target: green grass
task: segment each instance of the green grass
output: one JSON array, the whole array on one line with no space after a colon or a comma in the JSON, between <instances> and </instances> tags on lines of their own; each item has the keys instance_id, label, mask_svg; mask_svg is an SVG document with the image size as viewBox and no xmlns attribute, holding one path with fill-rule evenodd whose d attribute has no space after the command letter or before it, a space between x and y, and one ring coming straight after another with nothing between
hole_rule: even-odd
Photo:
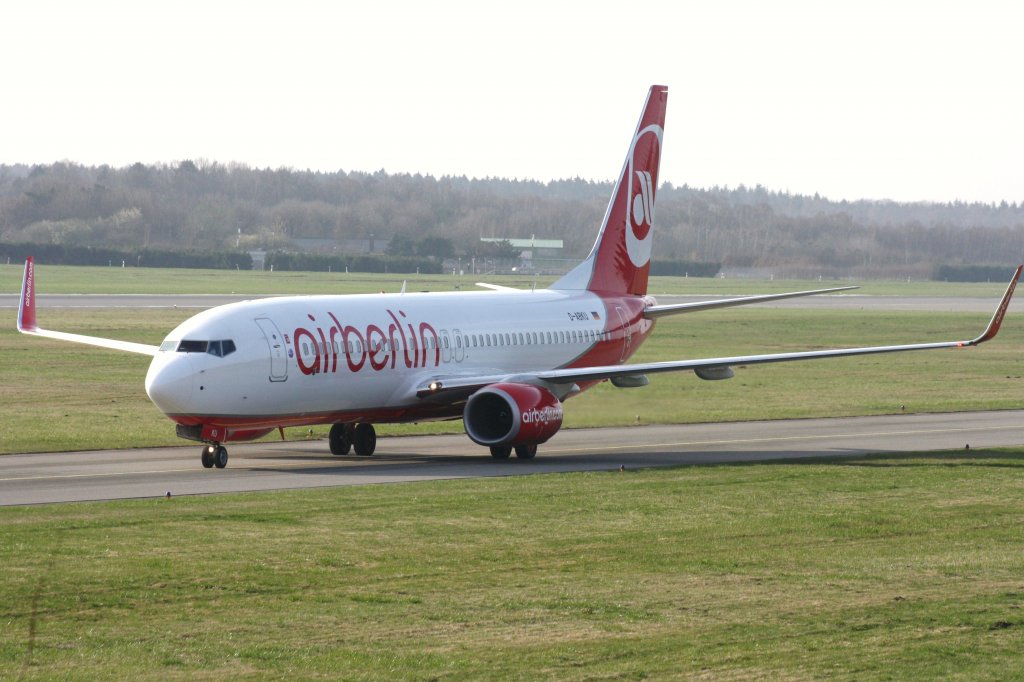
<instances>
[{"instance_id":1,"label":"green grass","mask_svg":"<svg viewBox=\"0 0 1024 682\"><path fill-rule=\"evenodd\" d=\"M1024 518L1024 449L939 455L883 456L836 461L686 467L672 470L574 474L143 501L0 509L0 606L0 679L153 679L231 678L476 680L481 679L1010 679L1019 675L1024 632L1024 556L1019 547Z\"/></svg>"},{"instance_id":2,"label":"green grass","mask_svg":"<svg viewBox=\"0 0 1024 682\"><path fill-rule=\"evenodd\" d=\"M733 380L704 382L689 372L651 376L651 385L638 389L617 389L605 383L567 402L565 427L609 426L635 423L672 423L991 409L1014 409L1024 405L1024 324L1010 316L997 339L977 349L951 350L739 368ZM147 399L143 385L149 358L19 335L10 324L0 330L0 384L9 388L0 393L0 453L91 449L178 444L172 424ZM634 359L638 361L720 356L745 353L972 338L985 326L986 314L910 313L745 308L663 319ZM68 331L157 344L170 329L194 312L181 310L105 310L40 310L40 324ZM380 434L461 432L461 421L380 427ZM307 436L307 429L291 429L290 437ZM325 428L315 428L313 437L324 436Z\"/></svg>"}]
</instances>

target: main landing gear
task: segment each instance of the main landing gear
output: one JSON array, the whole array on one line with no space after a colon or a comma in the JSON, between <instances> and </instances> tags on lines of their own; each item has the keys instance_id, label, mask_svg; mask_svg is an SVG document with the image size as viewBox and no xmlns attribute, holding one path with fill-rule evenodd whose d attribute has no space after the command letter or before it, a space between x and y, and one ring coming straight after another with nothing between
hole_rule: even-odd
<instances>
[{"instance_id":1,"label":"main landing gear","mask_svg":"<svg viewBox=\"0 0 1024 682\"><path fill-rule=\"evenodd\" d=\"M201 454L201 460L204 468L211 468L215 466L221 469L226 467L228 460L228 454L227 450L224 446L217 443L212 443L203 447Z\"/></svg>"},{"instance_id":2,"label":"main landing gear","mask_svg":"<svg viewBox=\"0 0 1024 682\"><path fill-rule=\"evenodd\" d=\"M517 458L522 459L533 459L537 454L537 444L521 444L515 446L514 450ZM490 446L490 452L493 458L500 460L504 460L509 458L513 450L512 446Z\"/></svg>"},{"instance_id":3,"label":"main landing gear","mask_svg":"<svg viewBox=\"0 0 1024 682\"><path fill-rule=\"evenodd\" d=\"M334 424L330 430L329 441L331 453L336 456L348 455L350 450L354 449L356 456L370 456L374 454L376 443L376 433L373 425L367 423L349 424Z\"/></svg>"}]
</instances>

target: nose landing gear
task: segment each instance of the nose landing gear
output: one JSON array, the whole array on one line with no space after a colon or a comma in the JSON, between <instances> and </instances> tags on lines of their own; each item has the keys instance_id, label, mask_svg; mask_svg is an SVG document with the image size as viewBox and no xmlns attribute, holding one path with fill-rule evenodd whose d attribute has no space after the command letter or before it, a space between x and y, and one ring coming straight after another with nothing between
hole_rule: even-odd
<instances>
[{"instance_id":1,"label":"nose landing gear","mask_svg":"<svg viewBox=\"0 0 1024 682\"><path fill-rule=\"evenodd\" d=\"M201 454L202 464L204 468L211 468L216 467L222 469L226 467L228 460L228 453L226 448L218 443L212 443L203 447Z\"/></svg>"}]
</instances>

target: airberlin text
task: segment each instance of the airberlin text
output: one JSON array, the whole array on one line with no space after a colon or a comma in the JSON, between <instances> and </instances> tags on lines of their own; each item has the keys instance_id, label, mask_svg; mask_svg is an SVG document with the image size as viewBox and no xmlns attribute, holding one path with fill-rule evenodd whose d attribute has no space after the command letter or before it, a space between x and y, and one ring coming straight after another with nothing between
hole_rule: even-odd
<instances>
[{"instance_id":1,"label":"airberlin text","mask_svg":"<svg viewBox=\"0 0 1024 682\"><path fill-rule=\"evenodd\" d=\"M561 421L563 417L563 409L559 406L546 406L540 409L534 408L527 410L522 413L522 422L526 424L547 424L553 421Z\"/></svg>"},{"instance_id":2,"label":"airberlin text","mask_svg":"<svg viewBox=\"0 0 1024 682\"><path fill-rule=\"evenodd\" d=\"M327 312L326 331L313 314L306 315L316 326L311 330L298 326L294 332L295 356L302 374L337 373L340 357L350 372L358 372L366 368L373 371L380 371L402 365L407 368L439 366L441 357L441 346L437 332L430 323L409 321L405 312L388 310L384 311L389 319L381 325L372 323L358 327L343 323L331 312Z\"/></svg>"}]
</instances>

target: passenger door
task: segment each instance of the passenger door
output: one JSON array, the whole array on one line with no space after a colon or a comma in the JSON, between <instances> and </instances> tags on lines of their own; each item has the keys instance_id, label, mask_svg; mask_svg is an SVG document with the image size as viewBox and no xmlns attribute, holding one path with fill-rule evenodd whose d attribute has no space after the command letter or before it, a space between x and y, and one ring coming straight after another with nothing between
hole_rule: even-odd
<instances>
[{"instance_id":1,"label":"passenger door","mask_svg":"<svg viewBox=\"0 0 1024 682\"><path fill-rule=\"evenodd\" d=\"M270 356L270 370L269 381L274 382L286 381L288 368L287 353L282 335L273 321L266 317L255 319L267 343Z\"/></svg>"}]
</instances>

